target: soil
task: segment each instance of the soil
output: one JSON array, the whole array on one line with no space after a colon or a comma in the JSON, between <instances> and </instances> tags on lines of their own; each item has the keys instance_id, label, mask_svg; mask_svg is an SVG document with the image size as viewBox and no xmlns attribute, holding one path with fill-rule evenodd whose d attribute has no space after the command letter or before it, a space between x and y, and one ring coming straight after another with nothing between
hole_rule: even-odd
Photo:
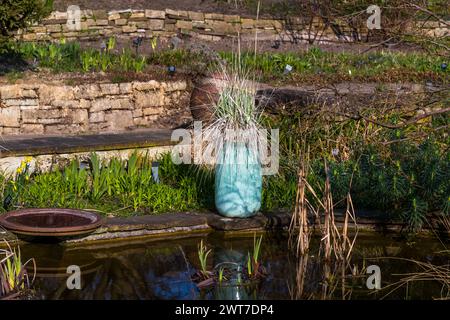
<instances>
[{"instance_id":1,"label":"soil","mask_svg":"<svg viewBox=\"0 0 450 320\"><path fill-rule=\"evenodd\" d=\"M351 43L345 42L323 43L318 43L310 44L305 41L301 43L281 42L276 45L274 41L262 40L258 40L257 49L257 53L269 53L300 52L307 51L313 47L318 47L324 51L337 53L344 52L359 54L367 52L375 52L379 51L390 52L418 52L422 51L418 46L410 45L409 44L385 45L376 46L372 43ZM185 35L181 35L181 41L178 48L181 49L199 50L217 52L238 52L238 47L237 41L230 38L225 38L219 41L205 41ZM123 48L132 48L132 40L116 38L116 49L117 53L121 53ZM95 48L100 50L103 39L87 41L81 42L82 48ZM254 40L240 41L240 50L243 52L247 51L254 52L255 48ZM143 41L138 53L148 55L154 53L150 41ZM158 39L157 50L168 50L170 47L170 40L166 39Z\"/></svg>"},{"instance_id":2,"label":"soil","mask_svg":"<svg viewBox=\"0 0 450 320\"><path fill-rule=\"evenodd\" d=\"M183 10L212 13L237 14L244 16L254 16L256 11L256 0L254 8L246 7L242 0L156 0L95 0L77 0L76 3L81 9L106 10L143 9L163 10L168 9ZM66 11L68 6L74 4L74 1L70 0L54 0L54 10L62 11ZM262 0L261 2L263 6L269 6L274 3L278 3L282 0Z\"/></svg>"},{"instance_id":3,"label":"soil","mask_svg":"<svg viewBox=\"0 0 450 320\"><path fill-rule=\"evenodd\" d=\"M12 79L0 76L0 84L6 84L26 82L27 83L64 83L68 85L79 85L89 83L120 83L134 81L143 81L143 82L152 80L163 81L169 80L173 81L180 80L184 80L189 76L180 70L173 75L169 75L165 67L150 65L142 73L128 72L89 72L91 73L73 72L55 73L45 69L28 70L20 74L20 78L16 79Z\"/></svg>"},{"instance_id":4,"label":"soil","mask_svg":"<svg viewBox=\"0 0 450 320\"><path fill-rule=\"evenodd\" d=\"M98 81L111 82L126 82L132 80L145 81L152 80L175 80L195 76L195 68L191 66L178 66L175 75L168 75L167 66L149 65L143 73L125 72L111 72L105 73L101 72L89 73L56 73L41 69L36 69L30 61L25 61L16 56L10 55L0 55L0 83L19 82L23 79L41 81L65 81L72 85ZM273 41L267 41L259 40L257 48L258 53L266 52L272 53L308 51L311 47L318 47L325 51L334 52L364 53L369 49L373 52L381 50L388 51L420 51L417 47L403 45L387 47L386 46L372 47L367 43L324 43L311 45L307 43L296 44L282 41L276 49ZM215 42L199 40L183 35L178 49L187 49L194 52L205 51L216 52L220 51L231 52L237 52L237 43L231 39L225 39ZM114 52L120 54L123 49L132 49L132 40L117 38ZM82 48L94 48L100 50L103 39L80 42ZM143 41L138 53L149 56L154 52L149 41ZM255 47L253 41L240 41L241 51L254 51ZM157 51L169 50L171 41L167 39L159 39ZM309 82L314 82L324 80L321 75L316 79L311 79L311 74L305 79L294 79ZM2 77L12 71L16 78L10 76ZM282 82L286 84L292 82L285 78ZM339 82L348 79L334 79ZM395 81L402 79L391 79Z\"/></svg>"}]
</instances>

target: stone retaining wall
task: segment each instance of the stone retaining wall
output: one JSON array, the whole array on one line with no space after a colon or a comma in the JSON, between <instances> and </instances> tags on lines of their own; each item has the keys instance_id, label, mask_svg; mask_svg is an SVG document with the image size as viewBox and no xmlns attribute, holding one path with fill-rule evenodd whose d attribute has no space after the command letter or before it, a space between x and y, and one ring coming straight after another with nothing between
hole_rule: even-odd
<instances>
[{"instance_id":1,"label":"stone retaining wall","mask_svg":"<svg viewBox=\"0 0 450 320\"><path fill-rule=\"evenodd\" d=\"M339 29L341 35L337 36L330 26L325 27L320 17L314 18L312 25L303 17L295 17L283 20L271 19L257 19L235 15L229 15L167 9L163 11L155 10L128 10L119 11L90 10L81 10L81 18L78 30L68 26L72 20L66 12L54 12L40 24L32 26L26 32L19 32L18 37L26 41L66 39L71 40L87 40L113 36L121 38L134 38L140 36L148 38L156 36L161 37L171 37L180 32L204 40L217 41L225 37L240 35L241 37L254 38L256 30L260 39L273 39L292 40L294 36L296 40L308 39L317 35L320 41L349 41L354 40L355 30L351 28L344 22L333 26L335 30ZM420 29L430 36L442 36L449 33L448 27L432 21L421 24ZM367 36L367 29L364 28L356 31L361 40Z\"/></svg>"},{"instance_id":2,"label":"stone retaining wall","mask_svg":"<svg viewBox=\"0 0 450 320\"><path fill-rule=\"evenodd\" d=\"M50 134L61 133L66 134L92 132L111 132L142 127L161 128L173 128L189 122L192 118L189 106L189 85L186 80L159 82L152 80L147 82L111 83L90 84L71 86L59 84L26 84L0 85L0 134L6 135L23 134Z\"/></svg>"}]
</instances>

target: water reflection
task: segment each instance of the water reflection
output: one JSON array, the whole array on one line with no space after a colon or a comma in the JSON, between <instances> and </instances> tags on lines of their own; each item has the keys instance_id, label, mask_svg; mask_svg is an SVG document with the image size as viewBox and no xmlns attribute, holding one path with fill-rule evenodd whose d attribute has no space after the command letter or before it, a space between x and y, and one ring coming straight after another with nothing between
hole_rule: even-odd
<instances>
[{"instance_id":1,"label":"water reflection","mask_svg":"<svg viewBox=\"0 0 450 320\"><path fill-rule=\"evenodd\" d=\"M413 271L414 264L380 257L393 256L440 262L442 258L432 253L441 250L440 244L428 240L411 245L383 236L359 237L351 267L325 264L313 254L317 243L313 244L311 253L301 259L294 258L287 250L287 239L265 236L262 248L262 263L268 274L262 281L245 286L238 285L236 278L228 284L200 291L190 278L199 267L197 248L200 238L193 238L174 240L140 242L133 244L123 242L93 247L73 247L54 244L24 244L21 249L24 260L34 256L37 266L35 286L38 299L243 299L367 299L380 298L379 294L374 294L365 287L365 275L361 274L367 264L378 264L382 271L382 284L386 285L395 281L394 273ZM253 237L228 239L219 234L212 234L205 239L207 245L214 250L208 259L208 268L211 269L218 264L226 262L244 263L248 253L253 249ZM408 297L403 289L390 298L428 298L439 295L440 286L420 283L408 289ZM81 282L82 286L81 290L68 290L66 284L67 277L66 268L70 265L79 265L82 273Z\"/></svg>"}]
</instances>

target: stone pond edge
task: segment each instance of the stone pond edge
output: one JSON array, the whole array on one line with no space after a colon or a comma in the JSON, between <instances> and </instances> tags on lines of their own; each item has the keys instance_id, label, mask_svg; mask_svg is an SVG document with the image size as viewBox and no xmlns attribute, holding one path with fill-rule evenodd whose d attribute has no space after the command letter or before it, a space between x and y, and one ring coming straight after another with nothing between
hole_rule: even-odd
<instances>
[{"instance_id":1,"label":"stone pond edge","mask_svg":"<svg viewBox=\"0 0 450 320\"><path fill-rule=\"evenodd\" d=\"M87 245L101 242L145 238L166 239L170 238L195 236L207 234L214 231L222 232L228 235L248 236L257 233L279 231L283 232L289 229L291 215L288 211L273 213L260 213L251 218L243 219L223 217L211 211L203 212L190 212L168 213L156 215L148 215L125 217L106 217L103 225L94 232L84 237L66 240L62 243L69 245ZM399 221L385 220L373 217L358 218L358 232L372 232L387 233L392 232L396 233L402 231L404 224ZM16 242L17 238L11 233L0 230L0 237L11 242ZM343 220L340 216L336 216L336 225L341 225ZM355 226L349 225L350 232L356 231ZM425 230L420 234L425 235L430 233L430 230Z\"/></svg>"}]
</instances>

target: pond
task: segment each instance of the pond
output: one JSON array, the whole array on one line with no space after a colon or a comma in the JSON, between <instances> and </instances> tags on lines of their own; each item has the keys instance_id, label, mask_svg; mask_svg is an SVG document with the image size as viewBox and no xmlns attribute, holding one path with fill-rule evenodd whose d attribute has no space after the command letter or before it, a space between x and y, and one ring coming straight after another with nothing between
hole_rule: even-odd
<instances>
[{"instance_id":1,"label":"pond","mask_svg":"<svg viewBox=\"0 0 450 320\"><path fill-rule=\"evenodd\" d=\"M359 235L350 265L343 269L339 264L325 265L317 256L319 239L313 239L311 252L308 257L300 261L289 253L286 236L265 234L263 240L261 258L262 263L268 275L257 283L244 287L219 287L200 290L190 279L199 266L197 249L201 239L212 251L208 259L208 267L211 268L218 263L226 261L244 262L248 254L253 248L253 236L230 237L223 233L215 232L207 236L183 238L167 240L144 239L92 244L88 246L74 246L54 244L36 244L30 243L21 245L22 259L34 258L37 265L37 272L34 287L37 299L291 299L295 298L310 299L365 299L426 299L441 297L441 285L431 281L414 283L403 287L388 295L390 289L384 289L379 292L368 289L366 285L367 276L363 268L374 264L380 267L382 288L401 279L399 275L420 270L415 263L402 258L417 260L437 264L449 264L448 256L442 255L443 245L437 241L430 239L408 242L388 236L372 233ZM67 289L66 282L69 275L66 271L69 265L78 265L81 270L81 289ZM329 273L328 281L324 281L323 272Z\"/></svg>"}]
</instances>

